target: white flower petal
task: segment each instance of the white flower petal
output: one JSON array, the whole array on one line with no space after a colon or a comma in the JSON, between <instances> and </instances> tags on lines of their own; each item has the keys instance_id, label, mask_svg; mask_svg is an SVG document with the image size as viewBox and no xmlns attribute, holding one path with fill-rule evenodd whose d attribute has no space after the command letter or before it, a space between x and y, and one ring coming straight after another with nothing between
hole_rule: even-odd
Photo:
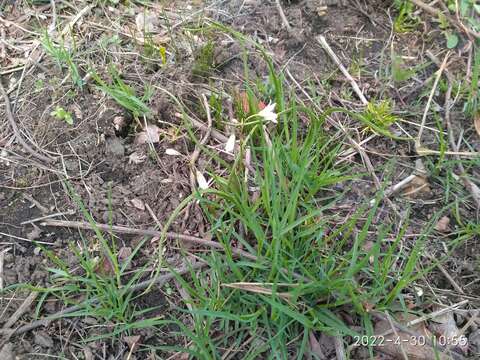
<instances>
[{"instance_id":1,"label":"white flower petal","mask_svg":"<svg viewBox=\"0 0 480 360\"><path fill-rule=\"evenodd\" d=\"M165 153L168 155L173 156L181 156L182 154L176 150L171 148L167 148L169 149L166 149Z\"/></svg>"},{"instance_id":2,"label":"white flower petal","mask_svg":"<svg viewBox=\"0 0 480 360\"><path fill-rule=\"evenodd\" d=\"M265 120L270 121L274 123L277 123L277 119L278 115L274 112L276 104L274 103L270 103L272 104L269 104L257 114L265 119Z\"/></svg>"},{"instance_id":3,"label":"white flower petal","mask_svg":"<svg viewBox=\"0 0 480 360\"><path fill-rule=\"evenodd\" d=\"M209 185L206 179L202 173L201 172L197 170L196 173L197 182L200 189L205 190L209 188Z\"/></svg>"},{"instance_id":4,"label":"white flower petal","mask_svg":"<svg viewBox=\"0 0 480 360\"><path fill-rule=\"evenodd\" d=\"M235 134L231 134L227 141L225 145L225 151L229 153L233 153L233 151L235 147L235 143L236 139Z\"/></svg>"}]
</instances>

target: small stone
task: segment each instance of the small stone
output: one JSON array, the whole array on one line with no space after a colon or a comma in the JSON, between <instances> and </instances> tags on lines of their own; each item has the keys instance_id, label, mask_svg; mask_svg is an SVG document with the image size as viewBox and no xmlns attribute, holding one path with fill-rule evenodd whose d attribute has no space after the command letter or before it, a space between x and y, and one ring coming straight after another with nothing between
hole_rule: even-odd
<instances>
[{"instance_id":1,"label":"small stone","mask_svg":"<svg viewBox=\"0 0 480 360\"><path fill-rule=\"evenodd\" d=\"M52 348L54 345L52 338L49 336L44 332L38 332L34 334L34 340L35 344L39 345L39 346L48 348Z\"/></svg>"},{"instance_id":2,"label":"small stone","mask_svg":"<svg viewBox=\"0 0 480 360\"><path fill-rule=\"evenodd\" d=\"M119 138L115 137L111 137L113 138L108 138L106 141L106 153L118 157L123 157L125 154L125 148L122 141Z\"/></svg>"}]
</instances>

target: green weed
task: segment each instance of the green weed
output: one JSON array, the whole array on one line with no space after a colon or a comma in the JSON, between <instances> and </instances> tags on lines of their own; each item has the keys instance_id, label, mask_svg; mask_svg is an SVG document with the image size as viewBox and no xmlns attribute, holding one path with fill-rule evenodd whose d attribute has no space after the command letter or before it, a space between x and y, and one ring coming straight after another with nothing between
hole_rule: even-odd
<instances>
[{"instance_id":1,"label":"green weed","mask_svg":"<svg viewBox=\"0 0 480 360\"><path fill-rule=\"evenodd\" d=\"M153 89L147 86L146 85L143 96L139 97L137 96L136 91L122 80L117 70L113 66L109 66L109 71L112 78L112 83L110 84L106 83L93 69L91 72L92 77L97 83L99 88L113 99L120 105L131 112L134 117L138 117L150 114L150 109L145 103L153 94Z\"/></svg>"},{"instance_id":2,"label":"green weed","mask_svg":"<svg viewBox=\"0 0 480 360\"><path fill-rule=\"evenodd\" d=\"M395 0L394 3L395 6L398 10L398 14L394 21L393 25L394 31L398 33L402 33L409 32L415 29L419 22L417 18L413 14L414 7L413 3L408 0Z\"/></svg>"},{"instance_id":3,"label":"green weed","mask_svg":"<svg viewBox=\"0 0 480 360\"><path fill-rule=\"evenodd\" d=\"M73 125L73 119L71 113L67 111L63 108L59 106L57 106L54 111L52 111L50 115L56 117L56 118L65 122L69 125Z\"/></svg>"},{"instance_id":4,"label":"green weed","mask_svg":"<svg viewBox=\"0 0 480 360\"><path fill-rule=\"evenodd\" d=\"M81 89L83 87L84 83L79 71L78 67L74 61L74 50L68 49L62 40L60 44L55 44L49 34L45 31L43 36L41 40L42 45L48 55L53 58L61 70L67 68L69 71L69 73L73 82L77 87Z\"/></svg>"},{"instance_id":5,"label":"green weed","mask_svg":"<svg viewBox=\"0 0 480 360\"><path fill-rule=\"evenodd\" d=\"M213 70L214 66L214 53L215 45L213 41L209 41L199 49L195 57L195 62L192 68L192 73L194 76L204 78L209 76Z\"/></svg>"}]
</instances>

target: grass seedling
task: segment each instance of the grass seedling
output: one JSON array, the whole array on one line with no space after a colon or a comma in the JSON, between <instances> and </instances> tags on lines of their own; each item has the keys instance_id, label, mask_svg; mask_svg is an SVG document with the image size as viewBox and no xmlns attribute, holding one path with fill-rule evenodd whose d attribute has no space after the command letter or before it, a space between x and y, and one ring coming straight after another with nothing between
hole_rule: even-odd
<instances>
[{"instance_id":1,"label":"grass seedling","mask_svg":"<svg viewBox=\"0 0 480 360\"><path fill-rule=\"evenodd\" d=\"M61 70L67 68L69 71L69 73L73 82L77 87L81 89L84 85L82 77L81 77L77 66L74 60L74 50L71 50L66 47L63 41L59 44L55 44L50 36L46 30L41 40L43 47L48 55L53 58Z\"/></svg>"},{"instance_id":2,"label":"grass seedling","mask_svg":"<svg viewBox=\"0 0 480 360\"><path fill-rule=\"evenodd\" d=\"M112 78L112 84L105 83L95 71L91 71L92 78L97 82L99 88L118 103L120 105L132 113L133 116L137 118L141 116L147 115L151 112L145 102L153 95L151 87L146 87L143 96L139 97L137 96L136 91L122 80L117 70L113 66L109 66L109 71Z\"/></svg>"}]
</instances>

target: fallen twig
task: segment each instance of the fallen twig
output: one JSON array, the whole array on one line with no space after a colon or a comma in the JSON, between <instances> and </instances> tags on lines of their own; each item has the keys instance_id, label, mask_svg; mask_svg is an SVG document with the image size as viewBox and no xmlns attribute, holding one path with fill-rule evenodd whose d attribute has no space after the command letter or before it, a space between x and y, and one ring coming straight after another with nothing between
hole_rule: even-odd
<instances>
[{"instance_id":1,"label":"fallen twig","mask_svg":"<svg viewBox=\"0 0 480 360\"><path fill-rule=\"evenodd\" d=\"M466 172L460 157L459 149L454 136L451 124L450 113L450 107L452 89L455 81L453 77L446 68L444 72L448 82L448 87L445 96L444 104L445 110L445 121L450 144L455 151L454 156L457 161L457 166L460 172L460 176L454 173L451 174L457 181L461 180L466 188L470 193L476 204L476 208L480 210L480 190L477 185L470 180L466 175L465 177ZM437 66L441 66L439 59L431 52L427 51L427 55ZM480 155L477 153L471 153L473 157Z\"/></svg>"},{"instance_id":2,"label":"fallen twig","mask_svg":"<svg viewBox=\"0 0 480 360\"><path fill-rule=\"evenodd\" d=\"M324 36L320 35L316 37L316 39L335 63L343 74L348 80L351 84L352 88L359 98L364 105L368 105L368 101L364 95L356 82L343 65L340 60L337 56L333 51L327 42Z\"/></svg>"},{"instance_id":3,"label":"fallen twig","mask_svg":"<svg viewBox=\"0 0 480 360\"><path fill-rule=\"evenodd\" d=\"M282 22L287 30L290 34L294 31L293 30L287 19L280 2L280 0L276 0L276 4L277 10L281 18Z\"/></svg>"},{"instance_id":4,"label":"fallen twig","mask_svg":"<svg viewBox=\"0 0 480 360\"><path fill-rule=\"evenodd\" d=\"M31 292L16 311L10 317L3 326L3 330L5 330L9 329L19 320L22 315L29 311L32 304L35 300L37 297L39 293L37 292Z\"/></svg>"},{"instance_id":5,"label":"fallen twig","mask_svg":"<svg viewBox=\"0 0 480 360\"><path fill-rule=\"evenodd\" d=\"M96 223L97 224L91 224L88 222L75 221L53 220L48 219L40 224L42 226L65 227L89 230L93 230L96 227L101 230L106 231L110 231L118 233L150 236L159 237L163 235L162 231L137 229L128 227ZM224 250L224 246L220 243L188 235L181 234L170 232L166 232L166 238L192 244L205 246L222 250ZM244 251L233 248L231 250L233 254L253 260L257 260L256 256Z\"/></svg>"},{"instance_id":6,"label":"fallen twig","mask_svg":"<svg viewBox=\"0 0 480 360\"><path fill-rule=\"evenodd\" d=\"M31 146L26 143L21 134L18 128L13 115L11 106L9 98L2 83L0 78L0 92L4 100L5 104L5 108L6 116L8 120L14 134L15 138L20 145L29 153L36 158L47 163L52 163L55 159L41 154L34 150Z\"/></svg>"},{"instance_id":7,"label":"fallen twig","mask_svg":"<svg viewBox=\"0 0 480 360\"><path fill-rule=\"evenodd\" d=\"M425 3L421 0L411 0L413 4L430 14L438 18L443 17L449 21L453 25L462 31L477 38L480 38L480 34L473 30L468 28L448 13L445 13Z\"/></svg>"}]
</instances>

